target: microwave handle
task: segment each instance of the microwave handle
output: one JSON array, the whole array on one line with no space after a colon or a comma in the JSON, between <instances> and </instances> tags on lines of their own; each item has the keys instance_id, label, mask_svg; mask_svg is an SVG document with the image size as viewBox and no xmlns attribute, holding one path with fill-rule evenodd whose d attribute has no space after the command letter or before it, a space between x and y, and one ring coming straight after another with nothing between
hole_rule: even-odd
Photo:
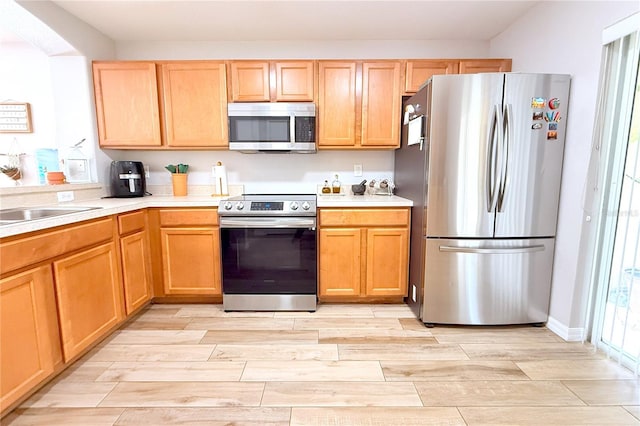
<instances>
[{"instance_id":1,"label":"microwave handle","mask_svg":"<svg viewBox=\"0 0 640 426\"><path fill-rule=\"evenodd\" d=\"M290 115L290 137L291 143L295 143L296 141L296 125L295 127L296 118L294 114Z\"/></svg>"}]
</instances>

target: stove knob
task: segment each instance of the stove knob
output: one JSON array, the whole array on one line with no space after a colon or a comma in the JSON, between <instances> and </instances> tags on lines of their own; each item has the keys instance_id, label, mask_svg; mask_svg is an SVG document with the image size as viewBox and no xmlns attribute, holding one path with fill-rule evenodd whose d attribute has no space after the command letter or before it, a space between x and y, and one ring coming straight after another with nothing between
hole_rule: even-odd
<instances>
[{"instance_id":1,"label":"stove knob","mask_svg":"<svg viewBox=\"0 0 640 426\"><path fill-rule=\"evenodd\" d=\"M294 201L290 203L290 209L294 211L296 211L298 208L299 207L297 202Z\"/></svg>"},{"instance_id":2,"label":"stove knob","mask_svg":"<svg viewBox=\"0 0 640 426\"><path fill-rule=\"evenodd\" d=\"M225 201L224 208L226 210L231 210L232 206L232 203L228 201L226 203Z\"/></svg>"},{"instance_id":3,"label":"stove knob","mask_svg":"<svg viewBox=\"0 0 640 426\"><path fill-rule=\"evenodd\" d=\"M302 207L304 210L308 210L310 209L310 205L309 203L305 201L302 205Z\"/></svg>"},{"instance_id":4,"label":"stove knob","mask_svg":"<svg viewBox=\"0 0 640 426\"><path fill-rule=\"evenodd\" d=\"M238 202L236 205L236 209L239 210L243 210L244 208L244 203L242 202Z\"/></svg>"}]
</instances>

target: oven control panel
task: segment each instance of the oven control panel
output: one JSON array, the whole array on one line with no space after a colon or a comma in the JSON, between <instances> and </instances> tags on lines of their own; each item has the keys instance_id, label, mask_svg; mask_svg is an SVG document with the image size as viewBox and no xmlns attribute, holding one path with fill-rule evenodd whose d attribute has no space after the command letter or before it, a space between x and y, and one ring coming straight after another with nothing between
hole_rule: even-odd
<instances>
[{"instance_id":1,"label":"oven control panel","mask_svg":"<svg viewBox=\"0 0 640 426\"><path fill-rule=\"evenodd\" d=\"M223 202L218 210L220 215L249 215L258 216L262 215L291 216L316 216L316 201L315 196L289 196L280 200L268 198L261 196L241 196L243 197L232 198Z\"/></svg>"},{"instance_id":2,"label":"oven control panel","mask_svg":"<svg viewBox=\"0 0 640 426\"><path fill-rule=\"evenodd\" d=\"M253 211L282 211L284 203L282 202L268 202L264 201L262 202L252 201L250 209Z\"/></svg>"}]
</instances>

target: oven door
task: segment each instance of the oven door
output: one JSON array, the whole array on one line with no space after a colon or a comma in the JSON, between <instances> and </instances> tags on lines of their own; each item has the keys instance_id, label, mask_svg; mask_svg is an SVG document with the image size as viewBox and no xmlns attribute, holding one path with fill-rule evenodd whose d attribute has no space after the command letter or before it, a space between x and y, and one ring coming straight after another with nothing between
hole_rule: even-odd
<instances>
[{"instance_id":1,"label":"oven door","mask_svg":"<svg viewBox=\"0 0 640 426\"><path fill-rule=\"evenodd\" d=\"M251 294L258 295L264 294L279 295L301 294L316 295L317 289L316 218L254 218L220 217L221 237L222 279L223 295Z\"/></svg>"}]
</instances>

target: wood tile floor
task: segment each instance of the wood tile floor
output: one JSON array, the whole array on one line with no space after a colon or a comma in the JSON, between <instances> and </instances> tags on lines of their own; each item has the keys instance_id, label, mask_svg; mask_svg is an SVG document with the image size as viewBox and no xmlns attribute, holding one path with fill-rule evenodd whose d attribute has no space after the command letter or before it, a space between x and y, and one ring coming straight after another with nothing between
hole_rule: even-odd
<instances>
[{"instance_id":1,"label":"wood tile floor","mask_svg":"<svg viewBox=\"0 0 640 426\"><path fill-rule=\"evenodd\" d=\"M3 420L2 425L326 425L621 425L640 424L640 380L629 371L594 350L592 346L565 342L544 327L423 327L405 305L320 305L316 313L224 313L219 305L152 305L125 325Z\"/></svg>"}]
</instances>

